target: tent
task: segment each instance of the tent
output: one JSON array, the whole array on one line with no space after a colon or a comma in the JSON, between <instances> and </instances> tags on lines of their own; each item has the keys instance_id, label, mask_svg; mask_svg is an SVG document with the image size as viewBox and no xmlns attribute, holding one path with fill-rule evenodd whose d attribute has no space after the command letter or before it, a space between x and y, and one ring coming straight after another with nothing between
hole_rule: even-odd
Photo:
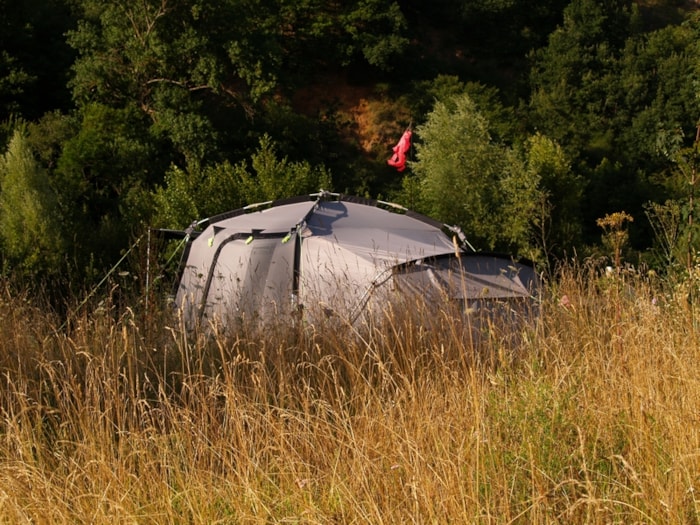
<instances>
[{"instance_id":1,"label":"tent","mask_svg":"<svg viewBox=\"0 0 700 525\"><path fill-rule=\"evenodd\" d=\"M175 299L188 326L211 321L227 323L247 319L272 320L304 318L309 321L332 318L352 323L383 306L393 298L409 296L440 300L445 298L466 304L488 300L530 299L536 292L538 278L532 266L501 255L478 253L473 250L459 228L448 226L395 204L321 191L315 194L257 204L206 219L190 227L180 269Z\"/></svg>"}]
</instances>

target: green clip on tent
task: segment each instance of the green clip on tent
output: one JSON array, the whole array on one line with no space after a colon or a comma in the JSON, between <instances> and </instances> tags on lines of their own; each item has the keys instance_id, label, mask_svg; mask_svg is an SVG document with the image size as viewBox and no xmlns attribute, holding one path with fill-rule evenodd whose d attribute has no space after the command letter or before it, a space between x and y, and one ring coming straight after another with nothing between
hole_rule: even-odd
<instances>
[{"instance_id":1,"label":"green clip on tent","mask_svg":"<svg viewBox=\"0 0 700 525\"><path fill-rule=\"evenodd\" d=\"M315 194L254 205L207 219L200 223L201 233L191 233L183 256L175 299L188 326L213 321L226 324L241 319L281 320L302 314L306 321L334 317L352 323L384 306L400 293L436 300L447 299L463 303L465 308L495 300L529 300L537 292L538 278L532 266L500 255L478 253L464 248L468 243L458 228L450 227L394 204L323 192Z\"/></svg>"}]
</instances>

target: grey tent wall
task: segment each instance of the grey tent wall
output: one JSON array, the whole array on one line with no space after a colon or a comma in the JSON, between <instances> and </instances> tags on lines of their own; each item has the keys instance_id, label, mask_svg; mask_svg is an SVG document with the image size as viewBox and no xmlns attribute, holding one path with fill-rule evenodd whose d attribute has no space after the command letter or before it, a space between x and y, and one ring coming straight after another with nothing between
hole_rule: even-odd
<instances>
[{"instance_id":1,"label":"grey tent wall","mask_svg":"<svg viewBox=\"0 0 700 525\"><path fill-rule=\"evenodd\" d=\"M268 234L260 232L237 232L226 237L218 246L211 260L206 280L203 288L201 301L197 313L197 322L201 323L203 319L211 289L214 276L221 253L227 245L238 240L246 240L252 237L252 243L257 239L279 239L279 243L285 238L287 234L276 233ZM289 240L298 244L297 239ZM295 245L295 253L298 248Z\"/></svg>"}]
</instances>

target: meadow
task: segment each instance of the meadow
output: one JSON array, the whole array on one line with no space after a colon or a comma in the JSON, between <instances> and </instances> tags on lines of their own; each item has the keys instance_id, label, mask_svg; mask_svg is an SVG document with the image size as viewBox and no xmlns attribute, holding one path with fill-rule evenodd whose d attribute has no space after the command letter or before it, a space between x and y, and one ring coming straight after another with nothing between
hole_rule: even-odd
<instances>
[{"instance_id":1,"label":"meadow","mask_svg":"<svg viewBox=\"0 0 700 525\"><path fill-rule=\"evenodd\" d=\"M34 297L2 284L0 309L0 523L197 523L491 523L697 523L700 519L700 357L698 342L699 305L694 304L695 283L633 273L605 276L592 267L570 265L545 287L537 319L511 330L484 322L474 338L469 323L446 308L424 312L422 305L391 310L377 323L367 327L245 326L236 331L186 332L168 308L146 308L136 298L130 308L108 296L75 311L68 323Z\"/></svg>"}]
</instances>

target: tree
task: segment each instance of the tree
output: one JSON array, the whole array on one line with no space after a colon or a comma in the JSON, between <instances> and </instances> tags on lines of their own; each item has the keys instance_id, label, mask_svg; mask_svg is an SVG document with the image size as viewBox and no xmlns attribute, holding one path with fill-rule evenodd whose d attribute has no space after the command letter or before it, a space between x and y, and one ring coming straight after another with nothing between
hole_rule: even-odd
<instances>
[{"instance_id":1,"label":"tree","mask_svg":"<svg viewBox=\"0 0 700 525\"><path fill-rule=\"evenodd\" d=\"M527 138L525 145L525 169L530 173L530 177L539 179L543 194L539 213L534 214L539 244L548 257L560 257L580 243L581 235L582 196L584 189L584 180L572 171L572 166L563 149L558 143L539 133Z\"/></svg>"},{"instance_id":2,"label":"tree","mask_svg":"<svg viewBox=\"0 0 700 525\"><path fill-rule=\"evenodd\" d=\"M322 166L312 166L306 161L291 162L287 157L280 158L273 141L267 136L263 136L260 141L259 148L252 157L251 165L253 173L248 170L246 165L241 163L238 167L241 181L241 188L248 202L257 201L273 200L317 191L321 189L332 190L332 183L330 173Z\"/></svg>"},{"instance_id":3,"label":"tree","mask_svg":"<svg viewBox=\"0 0 700 525\"><path fill-rule=\"evenodd\" d=\"M325 189L333 189L330 174L321 166L312 166L307 162L293 162L278 156L274 142L267 135L260 139L258 150L252 155L250 167L246 161L235 165L225 162L216 165L203 167L197 165L189 166L187 171L172 165L166 176L165 185L156 189L154 196L158 224L164 227L183 228L195 220L225 212L252 203L283 198Z\"/></svg>"},{"instance_id":4,"label":"tree","mask_svg":"<svg viewBox=\"0 0 700 525\"><path fill-rule=\"evenodd\" d=\"M144 227L138 221L147 221L147 216L135 216L126 204L133 202L133 189L141 186L149 189L161 176L157 147L144 126L143 115L134 107L115 109L97 103L85 107L77 117L75 126L70 136L64 137L56 164L49 180L56 190L62 218L66 229L76 236L72 258L80 271L92 264L98 272L118 258L119 251L129 243L131 234Z\"/></svg>"},{"instance_id":5,"label":"tree","mask_svg":"<svg viewBox=\"0 0 700 525\"><path fill-rule=\"evenodd\" d=\"M28 276L35 277L41 275L49 278L58 274L64 254L64 244L58 224L58 201L47 183L47 174L35 159L26 139L24 126L20 126L14 133L7 150L0 158L0 236L5 262L8 266Z\"/></svg>"},{"instance_id":6,"label":"tree","mask_svg":"<svg viewBox=\"0 0 700 525\"><path fill-rule=\"evenodd\" d=\"M672 26L643 34L635 4L626 1L596 2L589 0L575 0L565 9L563 25L550 35L548 46L532 54L530 113L532 126L563 146L575 169L585 180L582 222L585 242L595 242L599 235L594 220L616 210L624 209L633 216L641 216L646 202L653 200L661 202L672 196L667 185L670 163L656 149L657 135L678 129L692 137L693 120L686 117L700 113L697 91L698 73L698 15L691 16L682 26ZM640 249L648 247L652 235L646 223L638 220L629 231L632 245Z\"/></svg>"},{"instance_id":7,"label":"tree","mask_svg":"<svg viewBox=\"0 0 700 525\"><path fill-rule=\"evenodd\" d=\"M300 69L307 73L321 62L325 67L357 60L358 55L374 66L387 69L408 42L400 35L405 23L397 4L389 0L364 0L340 4L311 0L293 3L257 0L249 2L230 0L214 3L201 0L178 2L171 0L147 0L136 4L115 0L79 0L83 14L77 29L69 33L69 41L79 54L75 67L74 93L81 101L97 99L106 104L119 104L125 99L137 99L145 112L158 112L157 93L164 87L175 87L193 96L222 96L222 103L248 104L270 94L285 81L294 78Z\"/></svg>"},{"instance_id":8,"label":"tree","mask_svg":"<svg viewBox=\"0 0 700 525\"><path fill-rule=\"evenodd\" d=\"M595 163L604 157L610 149L615 135L611 123L618 110L617 99L611 95L618 92L615 85L619 79L619 58L633 27L629 0L617 0L603 3L592 0L573 0L565 10L563 24L550 35L548 45L532 53L531 84L531 119L535 128L565 146L570 154L579 154Z\"/></svg>"},{"instance_id":9,"label":"tree","mask_svg":"<svg viewBox=\"0 0 700 525\"><path fill-rule=\"evenodd\" d=\"M398 4L390 0L367 0L360 2L348 3L344 13L338 19L338 26L347 33L346 43L341 43L341 47L347 57L346 64L358 55L364 59L369 64L383 70L393 70L397 59L405 50L409 42L408 38L402 34L406 27L406 21Z\"/></svg>"},{"instance_id":10,"label":"tree","mask_svg":"<svg viewBox=\"0 0 700 525\"><path fill-rule=\"evenodd\" d=\"M695 134L694 116L700 115L700 99L697 95L700 78L700 50L697 45L700 35L700 14L695 14L680 25L663 28L629 41L622 58L620 106L620 123L616 127L619 131L619 146L623 157L628 158L650 173L660 173L668 171L670 157L658 145L668 136L679 134L683 136L681 146L691 147ZM672 187L668 186L672 196L677 197Z\"/></svg>"},{"instance_id":11,"label":"tree","mask_svg":"<svg viewBox=\"0 0 700 525\"><path fill-rule=\"evenodd\" d=\"M460 225L474 244L490 249L503 248L526 251L532 240L531 221L541 197L538 172L526 169L521 155L515 150L493 141L489 133L489 124L469 95L463 94L445 102L437 102L425 123L415 129L421 141L417 143L416 160L412 167L419 184L418 208L443 222Z\"/></svg>"}]
</instances>

